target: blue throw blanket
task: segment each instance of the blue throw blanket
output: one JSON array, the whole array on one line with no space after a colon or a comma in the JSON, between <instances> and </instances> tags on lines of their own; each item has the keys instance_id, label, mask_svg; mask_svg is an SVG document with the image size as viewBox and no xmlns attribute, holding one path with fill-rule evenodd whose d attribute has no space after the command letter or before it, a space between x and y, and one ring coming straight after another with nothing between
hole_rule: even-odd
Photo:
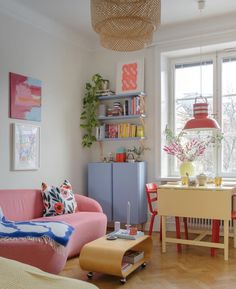
<instances>
[{"instance_id":1,"label":"blue throw blanket","mask_svg":"<svg viewBox=\"0 0 236 289\"><path fill-rule=\"evenodd\" d=\"M51 222L53 221L43 221L39 222L35 221L25 221L19 222L9 221L5 218L0 207L0 240L3 239L8 240L12 239L14 240L19 238L28 240L26 239L41 241L46 241L53 245L52 242L54 242L59 245L66 246L69 241L69 239L74 230L75 229L71 226L62 222L57 221Z\"/></svg>"}]
</instances>

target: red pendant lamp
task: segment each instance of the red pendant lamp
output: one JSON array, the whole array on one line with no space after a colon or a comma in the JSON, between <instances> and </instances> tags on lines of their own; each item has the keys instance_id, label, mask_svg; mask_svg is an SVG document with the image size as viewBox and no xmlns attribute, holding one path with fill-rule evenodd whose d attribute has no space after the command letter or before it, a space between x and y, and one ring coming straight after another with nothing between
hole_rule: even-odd
<instances>
[{"instance_id":1,"label":"red pendant lamp","mask_svg":"<svg viewBox=\"0 0 236 289\"><path fill-rule=\"evenodd\" d=\"M195 102L193 105L193 116L195 117L187 121L183 129L186 130L211 130L220 129L220 127L216 120L208 117L208 103L206 98L201 97L197 97L195 98ZM201 99L201 102L197 103L197 99Z\"/></svg>"},{"instance_id":2,"label":"red pendant lamp","mask_svg":"<svg viewBox=\"0 0 236 289\"><path fill-rule=\"evenodd\" d=\"M184 130L215 130L220 129L220 127L216 120L208 117L208 103L206 98L202 97L202 57L201 43L200 46L200 92L201 90L200 96L195 98L195 102L193 105L193 118L187 121L183 129ZM200 13L201 13L205 6L205 0L198 0L198 6ZM198 100L199 98L200 102L198 104Z\"/></svg>"}]
</instances>

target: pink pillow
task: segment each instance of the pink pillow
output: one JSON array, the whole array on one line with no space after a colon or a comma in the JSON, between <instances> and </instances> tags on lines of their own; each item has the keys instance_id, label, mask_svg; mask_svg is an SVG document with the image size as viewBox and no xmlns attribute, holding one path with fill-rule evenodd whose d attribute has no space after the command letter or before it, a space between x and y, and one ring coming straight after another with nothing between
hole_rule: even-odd
<instances>
[{"instance_id":1,"label":"pink pillow","mask_svg":"<svg viewBox=\"0 0 236 289\"><path fill-rule=\"evenodd\" d=\"M66 214L70 214L75 212L77 207L77 204L73 193L71 184L66 180L65 180L63 184L60 187L50 186L44 183L42 183L42 194L44 206L45 207L44 212L44 216L52 216Z\"/></svg>"}]
</instances>

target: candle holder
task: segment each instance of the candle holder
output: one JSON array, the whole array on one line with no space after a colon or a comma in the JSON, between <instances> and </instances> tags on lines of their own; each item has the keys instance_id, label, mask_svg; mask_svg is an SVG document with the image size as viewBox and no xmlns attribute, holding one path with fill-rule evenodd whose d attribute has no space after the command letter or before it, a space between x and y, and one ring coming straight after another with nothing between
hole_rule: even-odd
<instances>
[{"instance_id":1,"label":"candle holder","mask_svg":"<svg viewBox=\"0 0 236 289\"><path fill-rule=\"evenodd\" d=\"M131 225L129 224L127 224L125 225L127 233L129 234L130 232Z\"/></svg>"}]
</instances>

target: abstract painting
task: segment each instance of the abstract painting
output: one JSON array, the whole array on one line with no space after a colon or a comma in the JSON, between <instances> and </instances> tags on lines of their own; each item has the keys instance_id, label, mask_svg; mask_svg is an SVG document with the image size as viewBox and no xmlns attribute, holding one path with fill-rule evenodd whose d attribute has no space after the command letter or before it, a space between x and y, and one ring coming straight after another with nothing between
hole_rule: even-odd
<instances>
[{"instance_id":1,"label":"abstract painting","mask_svg":"<svg viewBox=\"0 0 236 289\"><path fill-rule=\"evenodd\" d=\"M33 78L13 73L10 73L10 116L11 118L27 120L34 121L41 121L41 89L42 85L41 81Z\"/></svg>"},{"instance_id":2,"label":"abstract painting","mask_svg":"<svg viewBox=\"0 0 236 289\"><path fill-rule=\"evenodd\" d=\"M40 146L40 127L38 126L19 123L15 123L13 126L13 170L36 170L39 168Z\"/></svg>"},{"instance_id":3,"label":"abstract painting","mask_svg":"<svg viewBox=\"0 0 236 289\"><path fill-rule=\"evenodd\" d=\"M126 62L118 63L117 68L116 93L118 94L121 93L134 93L143 92L144 90L144 59L140 59Z\"/></svg>"}]
</instances>

